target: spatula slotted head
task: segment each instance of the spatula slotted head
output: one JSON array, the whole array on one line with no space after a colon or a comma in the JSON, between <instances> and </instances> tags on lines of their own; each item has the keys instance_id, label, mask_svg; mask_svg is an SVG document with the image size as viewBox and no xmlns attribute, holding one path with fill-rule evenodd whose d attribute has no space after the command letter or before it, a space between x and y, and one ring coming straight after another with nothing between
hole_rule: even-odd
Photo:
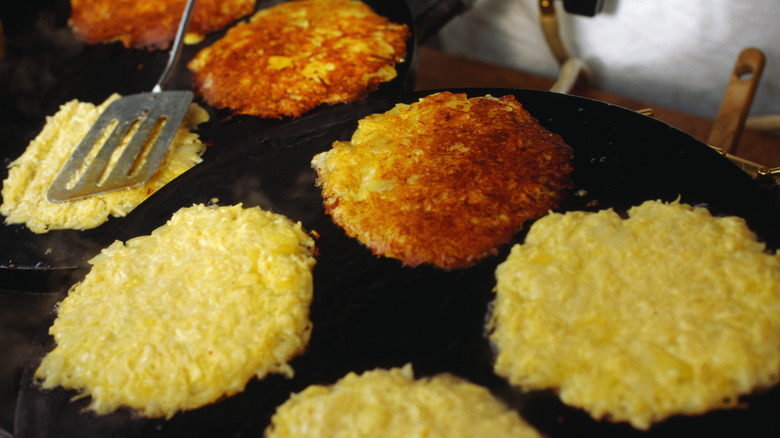
<instances>
[{"instance_id":1,"label":"spatula slotted head","mask_svg":"<svg viewBox=\"0 0 780 438\"><path fill-rule=\"evenodd\" d=\"M155 93L145 93L123 97L108 106L77 146L55 179L47 194L48 200L55 202L71 200L141 184L149 180L161 162L186 114L193 98L192 91L167 91Z\"/></svg>"}]
</instances>

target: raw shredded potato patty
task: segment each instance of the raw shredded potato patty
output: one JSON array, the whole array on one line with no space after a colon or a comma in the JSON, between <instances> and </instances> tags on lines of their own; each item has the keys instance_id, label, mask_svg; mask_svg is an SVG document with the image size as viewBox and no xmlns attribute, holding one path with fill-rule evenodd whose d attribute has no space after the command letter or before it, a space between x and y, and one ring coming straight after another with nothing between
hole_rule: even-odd
<instances>
[{"instance_id":1,"label":"raw shredded potato patty","mask_svg":"<svg viewBox=\"0 0 780 438\"><path fill-rule=\"evenodd\" d=\"M99 106L73 100L63 105L55 115L48 117L44 128L30 143L24 153L10 164L8 177L3 182L2 194L3 202L0 206L0 214L6 215L5 224L24 224L36 234L58 229L87 229L96 227L107 221L110 216L124 216L157 190L182 173L200 162L205 146L191 130L209 119L205 110L196 104L192 105L158 169L145 184L64 202L50 202L47 198L47 193L56 176L80 141L108 105L120 96L115 94Z\"/></svg>"},{"instance_id":2,"label":"raw shredded potato patty","mask_svg":"<svg viewBox=\"0 0 780 438\"><path fill-rule=\"evenodd\" d=\"M498 351L494 370L525 389L556 388L565 403L586 409L593 417L628 422L641 430L674 414L699 414L712 409L735 406L740 395L777 384L780 370L780 254L769 254L740 217L713 217L706 208L650 200L630 209L625 220L613 211L553 213L536 221L523 244L514 246L508 259L497 268L496 296L490 323L492 340Z\"/></svg>"},{"instance_id":3,"label":"raw shredded potato patty","mask_svg":"<svg viewBox=\"0 0 780 438\"><path fill-rule=\"evenodd\" d=\"M358 100L396 76L395 64L403 61L406 54L406 41L410 34L407 25L392 23L386 18L378 15L365 4L354 0L292 0L259 11L247 22L239 24L229 30L224 37L198 53L188 65L193 74L193 81L199 94L213 107L231 109L234 113L254 115L267 118L297 117L322 104L333 104Z\"/></svg>"},{"instance_id":4,"label":"raw shredded potato patty","mask_svg":"<svg viewBox=\"0 0 780 438\"><path fill-rule=\"evenodd\" d=\"M157 0L153 1L125 0L70 0L71 6L70 26L78 36L90 44L118 41L128 48L167 49L174 39L187 0ZM252 12L255 7L255 0L197 0L193 9L191 19L184 41L186 43L198 43L208 34L229 25L235 20Z\"/></svg>"},{"instance_id":5,"label":"raw shredded potato patty","mask_svg":"<svg viewBox=\"0 0 780 438\"><path fill-rule=\"evenodd\" d=\"M451 375L443 374L428 378L415 380L410 364L401 368L368 371L360 375L351 372L332 386L314 385L296 394L278 408L266 433L267 438L308 437L417 437L496 437L535 438L541 436L515 412L509 409L486 389Z\"/></svg>"},{"instance_id":6,"label":"raw shredded potato patty","mask_svg":"<svg viewBox=\"0 0 780 438\"><path fill-rule=\"evenodd\" d=\"M301 224L259 208L193 206L179 210L168 222L148 236L133 238L125 244L117 241L91 260L92 268L83 281L73 286L58 308L57 317L50 330L57 346L45 356L35 375L42 388L65 387L91 397L90 409L105 415L121 407L128 407L147 417L170 417L178 411L191 410L241 391L252 377L262 378L269 373L294 374L287 362L305 349L312 329L308 311L312 298L313 239L302 230Z\"/></svg>"},{"instance_id":7,"label":"raw shredded potato patty","mask_svg":"<svg viewBox=\"0 0 780 438\"><path fill-rule=\"evenodd\" d=\"M399 104L389 111L362 118L350 141L336 141L331 149L313 157L312 164L318 173L317 182L322 189L326 211L351 237L355 237L378 255L400 259L407 266L431 264L444 269L465 268L496 252L498 247L509 242L528 220L537 218L556 208L571 184L573 151L559 136L546 130L511 95L498 98L490 96L469 98L464 94L444 92L429 95L410 105Z\"/></svg>"}]
</instances>

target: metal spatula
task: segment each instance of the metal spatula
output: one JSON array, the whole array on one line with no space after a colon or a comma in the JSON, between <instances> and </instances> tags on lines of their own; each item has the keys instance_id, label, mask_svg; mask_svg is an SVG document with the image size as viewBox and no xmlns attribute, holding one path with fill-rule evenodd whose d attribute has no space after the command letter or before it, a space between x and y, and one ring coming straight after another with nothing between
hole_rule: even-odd
<instances>
[{"instance_id":1,"label":"metal spatula","mask_svg":"<svg viewBox=\"0 0 780 438\"><path fill-rule=\"evenodd\" d=\"M52 202L72 200L144 183L154 174L170 145L193 99L192 91L162 91L169 80L180 57L182 41L188 26L195 0L187 0L165 70L151 92L122 97L108 106L77 146L53 182L46 196ZM112 156L120 153L118 160L112 160ZM119 145L126 145L118 150Z\"/></svg>"}]
</instances>

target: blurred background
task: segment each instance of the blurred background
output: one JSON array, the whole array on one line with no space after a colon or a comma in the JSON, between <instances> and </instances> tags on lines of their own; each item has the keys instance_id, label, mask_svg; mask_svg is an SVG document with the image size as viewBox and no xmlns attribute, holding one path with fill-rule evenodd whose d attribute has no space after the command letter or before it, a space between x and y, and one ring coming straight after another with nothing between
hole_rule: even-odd
<instances>
[{"instance_id":1,"label":"blurred background","mask_svg":"<svg viewBox=\"0 0 780 438\"><path fill-rule=\"evenodd\" d=\"M608 92L710 118L715 117L736 58L744 47L755 47L765 53L767 61L750 116L780 114L780 2L773 0L734 1L730 0L576 0L568 1L556 0L552 6L556 7L560 41L569 55L583 61L591 75L592 86ZM427 44L442 51L552 78L559 76L560 65L549 48L540 21L541 2L537 0L472 0L469 9L452 20Z\"/></svg>"}]
</instances>

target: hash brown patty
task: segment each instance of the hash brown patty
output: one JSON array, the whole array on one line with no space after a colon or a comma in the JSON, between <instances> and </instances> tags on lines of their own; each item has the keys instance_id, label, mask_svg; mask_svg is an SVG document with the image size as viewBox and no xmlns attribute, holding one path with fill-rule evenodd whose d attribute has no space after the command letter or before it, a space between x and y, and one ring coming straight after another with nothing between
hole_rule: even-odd
<instances>
[{"instance_id":1,"label":"hash brown patty","mask_svg":"<svg viewBox=\"0 0 780 438\"><path fill-rule=\"evenodd\" d=\"M648 201L629 210L627 220L614 211L553 213L535 221L523 243L514 246L507 260L498 266L496 295L490 320L490 338L498 352L495 363L495 372L525 390L555 389L564 403L584 409L594 418L628 423L642 430L673 415L694 415L739 405L739 396L776 385L780 377L780 253L771 254L739 217L715 217L705 208L674 202Z\"/></svg>"},{"instance_id":2,"label":"hash brown patty","mask_svg":"<svg viewBox=\"0 0 780 438\"><path fill-rule=\"evenodd\" d=\"M399 259L406 265L432 264L445 269L465 268L485 257L496 253L498 246L508 243L527 221L541 216L557 206L571 184L573 150L559 136L544 129L512 96L467 98L465 94L442 92L425 97L410 105L400 104L386 113L371 115L361 120L350 141L336 141L330 150L314 156L312 163L318 173L317 182L322 189L326 211L351 237L355 237L376 254Z\"/></svg>"},{"instance_id":3,"label":"hash brown patty","mask_svg":"<svg viewBox=\"0 0 780 438\"><path fill-rule=\"evenodd\" d=\"M119 41L126 47L156 49L167 49L174 38L187 0L158 0L154 1L132 0L71 0L70 26L79 37L91 44ZM197 0L194 7L185 42L199 42L205 35L225 27L241 17L249 14L255 9L255 0Z\"/></svg>"},{"instance_id":4,"label":"hash brown patty","mask_svg":"<svg viewBox=\"0 0 780 438\"><path fill-rule=\"evenodd\" d=\"M396 76L395 64L403 61L406 51L406 41L410 35L407 25L393 23L372 11L366 4L353 0L294 0L258 11L249 21L233 27L220 40L200 51L188 65L197 91L212 107L230 109L235 113L271 118L296 117L322 104L333 104L358 100Z\"/></svg>"},{"instance_id":5,"label":"hash brown patty","mask_svg":"<svg viewBox=\"0 0 780 438\"><path fill-rule=\"evenodd\" d=\"M91 398L88 409L104 416L124 406L145 417L172 417L176 412L195 409L243 391L249 381L275 372L292 378L294 371L288 362L307 348L312 328L308 310L313 296L314 241L299 224L286 217L257 207L229 206L205 206L201 204L180 209L166 223L148 235L136 237L125 242L116 241L88 262L93 266L83 280L73 286L57 308L57 317L50 329L57 346L45 356L35 374L36 382L44 388L64 387Z\"/></svg>"},{"instance_id":6,"label":"hash brown patty","mask_svg":"<svg viewBox=\"0 0 780 438\"><path fill-rule=\"evenodd\" d=\"M487 437L540 438L538 432L485 388L450 374L440 374L415 380L411 365L400 368L370 370L359 375L351 372L332 385L312 385L294 395L278 408L266 433L267 438L320 437L348 436L356 438L380 436L386 438L426 437L431 438Z\"/></svg>"}]
</instances>

